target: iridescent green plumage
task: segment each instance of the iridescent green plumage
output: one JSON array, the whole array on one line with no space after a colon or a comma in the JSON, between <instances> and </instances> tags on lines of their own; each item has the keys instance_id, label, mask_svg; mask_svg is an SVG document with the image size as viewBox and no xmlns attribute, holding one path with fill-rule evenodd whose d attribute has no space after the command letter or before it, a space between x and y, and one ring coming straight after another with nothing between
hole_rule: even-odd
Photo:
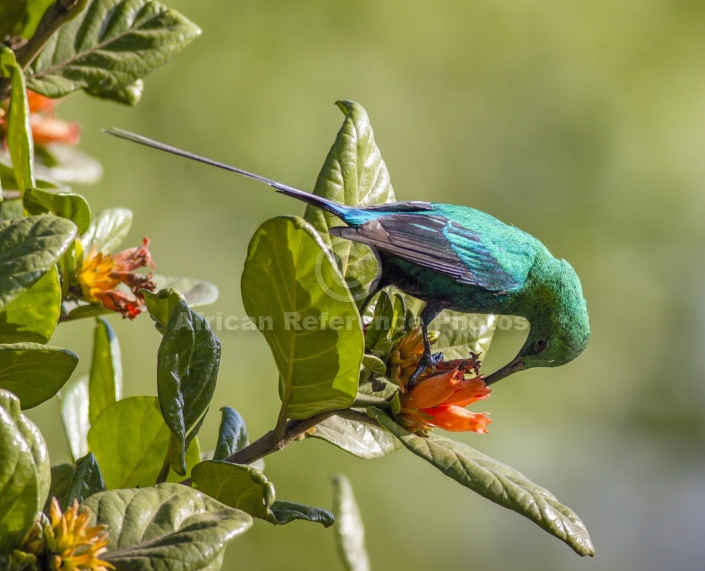
<instances>
[{"instance_id":1,"label":"iridescent green plumage","mask_svg":"<svg viewBox=\"0 0 705 571\"><path fill-rule=\"evenodd\" d=\"M379 286L394 284L404 291L428 302L421 315L424 328L442 309L453 309L462 312L524 316L531 325L528 337L517 357L487 378L488 385L517 371L535 367L550 367L562 365L575 359L586 347L590 334L588 313L579 278L567 261L553 257L544 245L534 237L487 214L469 207L425 202L399 202L364 208L346 206L255 174L120 130L111 130L110 134L240 174L266 183L283 193L330 212L349 225L331 228L332 234L374 247L380 255L382 276Z\"/></svg>"}]
</instances>

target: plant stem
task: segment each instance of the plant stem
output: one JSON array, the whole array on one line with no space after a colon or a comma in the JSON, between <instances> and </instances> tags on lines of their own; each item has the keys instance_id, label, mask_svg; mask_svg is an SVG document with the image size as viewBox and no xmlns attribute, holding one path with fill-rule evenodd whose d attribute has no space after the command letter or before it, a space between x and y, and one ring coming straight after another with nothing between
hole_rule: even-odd
<instances>
[{"instance_id":1,"label":"plant stem","mask_svg":"<svg viewBox=\"0 0 705 571\"><path fill-rule=\"evenodd\" d=\"M275 435L276 430L270 430L255 442L224 459L223 462L247 465L270 454L281 450L294 441L300 439L310 430L321 422L332 416L338 416L364 423L379 426L375 421L362 412L346 409L347 410L329 411L323 412L307 419L299 420L289 420L284 426L283 434L279 437ZM192 481L188 479L180 483L190 486Z\"/></svg>"}]
</instances>

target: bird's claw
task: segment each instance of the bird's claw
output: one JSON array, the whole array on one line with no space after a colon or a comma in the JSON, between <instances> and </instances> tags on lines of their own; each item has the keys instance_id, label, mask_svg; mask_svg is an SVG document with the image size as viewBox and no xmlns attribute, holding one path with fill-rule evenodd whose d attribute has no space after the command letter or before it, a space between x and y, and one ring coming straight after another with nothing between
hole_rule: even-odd
<instances>
[{"instance_id":1,"label":"bird's claw","mask_svg":"<svg viewBox=\"0 0 705 571\"><path fill-rule=\"evenodd\" d=\"M435 366L442 361L443 357L442 351L434 354L424 354L421 359L416 369L409 379L407 385L410 389L415 384L418 378L428 367Z\"/></svg>"}]
</instances>

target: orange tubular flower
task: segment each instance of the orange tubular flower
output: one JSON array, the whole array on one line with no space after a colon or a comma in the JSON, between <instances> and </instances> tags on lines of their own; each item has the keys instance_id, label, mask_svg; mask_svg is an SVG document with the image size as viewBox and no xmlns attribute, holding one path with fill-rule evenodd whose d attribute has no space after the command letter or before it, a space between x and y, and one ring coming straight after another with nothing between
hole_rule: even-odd
<instances>
[{"instance_id":1,"label":"orange tubular flower","mask_svg":"<svg viewBox=\"0 0 705 571\"><path fill-rule=\"evenodd\" d=\"M54 109L57 101L28 90L27 95L30 114L29 122L35 144L43 145L57 142L69 145L75 145L79 142L80 134L80 126L74 122L66 122L55 117ZM5 131L6 127L4 117L7 107L6 103L0 111L0 131Z\"/></svg>"},{"instance_id":2,"label":"orange tubular flower","mask_svg":"<svg viewBox=\"0 0 705 571\"><path fill-rule=\"evenodd\" d=\"M133 319L139 314L145 301L139 290L144 289L152 291L157 287L151 280L152 274L136 274L134 270L145 267L154 268L154 263L148 249L149 241L145 236L142 246L126 250L114 255L102 252L93 247L85 256L78 277L82 298L90 302L101 304L108 309L119 312L125 317ZM130 290L129 292L117 289L121 283L126 285Z\"/></svg>"},{"instance_id":3,"label":"orange tubular flower","mask_svg":"<svg viewBox=\"0 0 705 571\"><path fill-rule=\"evenodd\" d=\"M74 122L66 122L55 117L54 110L57 100L50 99L34 92L28 90L27 94L30 113L30 125L32 132L34 142L41 145L55 142L62 143L69 145L75 145L79 142L80 134L80 128L78 124Z\"/></svg>"},{"instance_id":4,"label":"orange tubular flower","mask_svg":"<svg viewBox=\"0 0 705 571\"><path fill-rule=\"evenodd\" d=\"M474 355L471 359L442 362L436 366L427 368L412 387L408 382L419 363L423 353L423 340L419 330L414 330L401 340L390 356L390 378L399 385L399 393L401 410L396 420L413 432L424 432L436 427L451 431L470 431L487 434L487 428L491 421L486 413L474 413L467 411L464 407L490 396L490 389L486 386L482 376L477 373L479 363Z\"/></svg>"}]
</instances>

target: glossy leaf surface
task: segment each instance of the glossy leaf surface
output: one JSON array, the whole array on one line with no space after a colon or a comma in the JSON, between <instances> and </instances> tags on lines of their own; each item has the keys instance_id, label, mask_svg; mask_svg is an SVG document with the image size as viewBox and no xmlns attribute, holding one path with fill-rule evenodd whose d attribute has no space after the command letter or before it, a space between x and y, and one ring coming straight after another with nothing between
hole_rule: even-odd
<instances>
[{"instance_id":1,"label":"glossy leaf surface","mask_svg":"<svg viewBox=\"0 0 705 571\"><path fill-rule=\"evenodd\" d=\"M91 496L84 504L93 514L92 523L108 525L110 543L104 558L121 571L209 571L219 569L223 551L227 543L250 528L252 524L252 518L244 512L226 506L195 490L179 484L167 483L141 489L123 489L104 492Z\"/></svg>"},{"instance_id":2,"label":"glossy leaf surface","mask_svg":"<svg viewBox=\"0 0 705 571\"><path fill-rule=\"evenodd\" d=\"M78 363L78 356L69 350L56 347L32 343L0 344L0 389L9 390L20 398L22 409L32 408L44 402L55 395L68 380Z\"/></svg>"},{"instance_id":3,"label":"glossy leaf surface","mask_svg":"<svg viewBox=\"0 0 705 571\"><path fill-rule=\"evenodd\" d=\"M0 221L0 311L15 299L28 290L54 265L73 242L76 235L76 226L68 220L50 215Z\"/></svg>"},{"instance_id":4,"label":"glossy leaf surface","mask_svg":"<svg viewBox=\"0 0 705 571\"><path fill-rule=\"evenodd\" d=\"M50 485L50 468L46 445L40 432L21 412L19 400L11 393L0 389L0 531L0 555L8 554L17 547L26 532L35 520L37 513L44 504Z\"/></svg>"},{"instance_id":5,"label":"glossy leaf surface","mask_svg":"<svg viewBox=\"0 0 705 571\"><path fill-rule=\"evenodd\" d=\"M155 1L149 0L93 0L83 12L53 35L31 67L31 75L28 82L31 89L50 97L61 97L82 88L98 98L104 94L112 100L116 91L128 87L160 66L182 50L201 33L199 28L179 13Z\"/></svg>"},{"instance_id":6,"label":"glossy leaf surface","mask_svg":"<svg viewBox=\"0 0 705 571\"><path fill-rule=\"evenodd\" d=\"M360 319L356 306L335 262L318 234L311 225L296 217L279 217L261 224L250 243L241 286L244 305L248 315L259 325L272 351L280 374L280 395L290 418L306 418L323 411L348 407L354 401L364 346Z\"/></svg>"},{"instance_id":7,"label":"glossy leaf surface","mask_svg":"<svg viewBox=\"0 0 705 571\"><path fill-rule=\"evenodd\" d=\"M374 139L374 134L367 114L362 106L352 101L340 101L336 103L345 115L345 119L328 154L315 184L313 193L349 206L369 206L395 201L388 171ZM335 257L356 301L361 304L379 273L379 264L376 256L369 247L329 235L329 228L344 224L336 217L313 206L307 206L304 218L314 226L326 244L331 246Z\"/></svg>"},{"instance_id":8,"label":"glossy leaf surface","mask_svg":"<svg viewBox=\"0 0 705 571\"><path fill-rule=\"evenodd\" d=\"M492 501L525 516L551 534L565 542L580 555L594 555L594 549L586 528L578 516L569 508L561 503L548 491L532 482L516 470L489 457L464 444L433 434L424 437L413 434L397 424L379 409L370 408L369 414L399 439L405 447L437 468L447 476Z\"/></svg>"}]
</instances>

